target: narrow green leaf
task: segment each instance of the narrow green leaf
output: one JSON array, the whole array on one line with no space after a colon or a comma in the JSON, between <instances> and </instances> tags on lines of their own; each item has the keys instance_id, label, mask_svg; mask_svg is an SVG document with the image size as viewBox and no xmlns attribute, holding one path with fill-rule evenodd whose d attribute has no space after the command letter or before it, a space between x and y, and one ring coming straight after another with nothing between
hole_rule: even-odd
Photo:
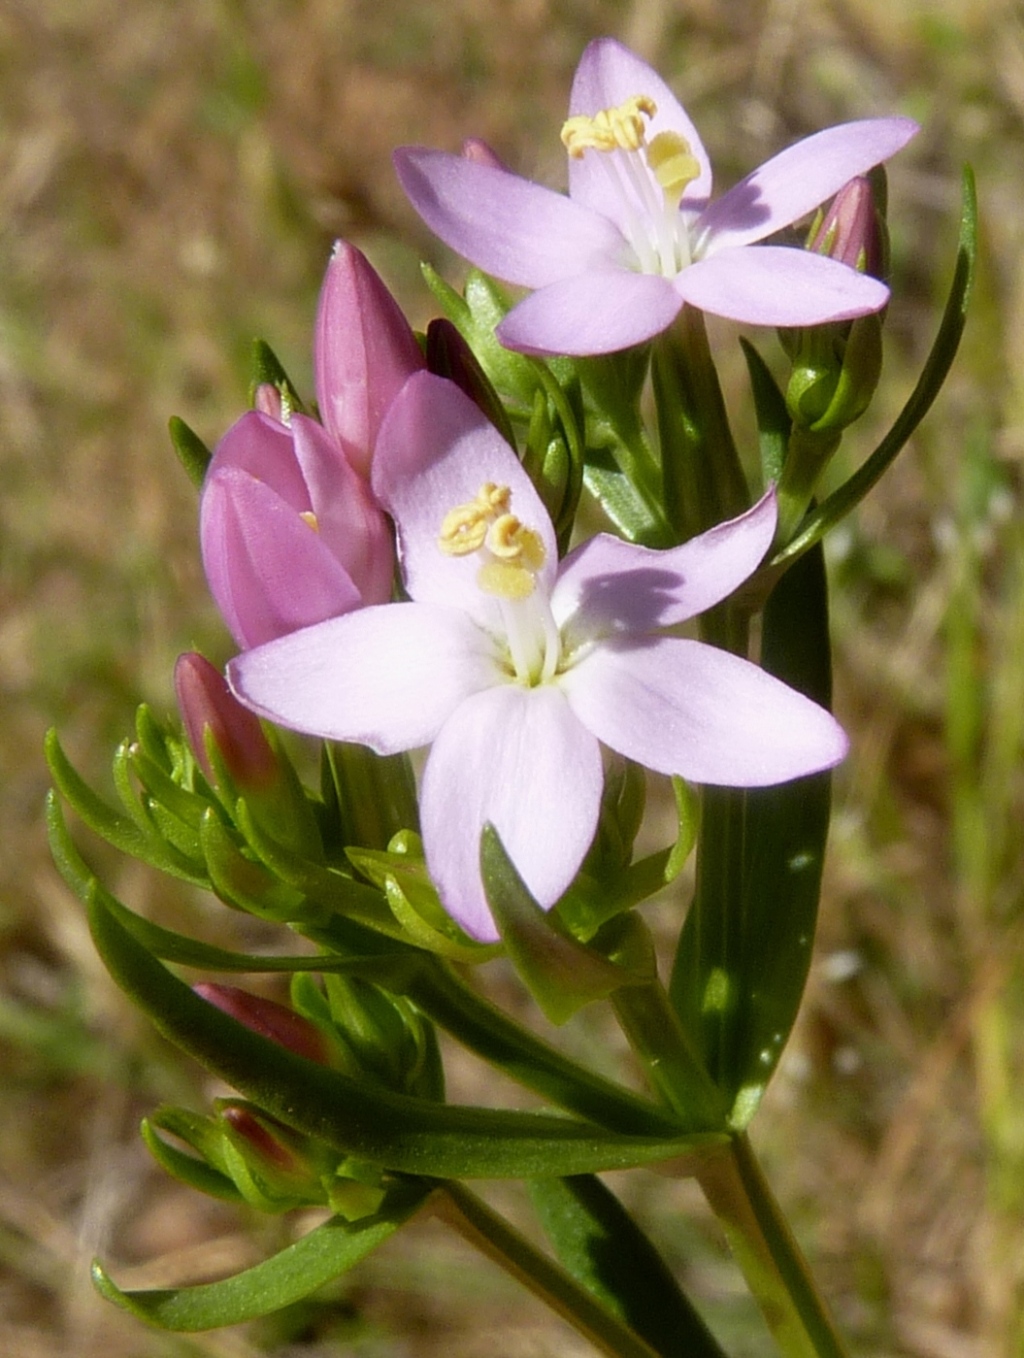
<instances>
[{"instance_id":1,"label":"narrow green leaf","mask_svg":"<svg viewBox=\"0 0 1024 1358\"><path fill-rule=\"evenodd\" d=\"M561 1025L583 1006L603 997L638 978L578 941L564 927L556 914L545 912L533 898L509 858L493 826L486 825L481 836L480 862L486 896L510 961L549 1021Z\"/></svg>"},{"instance_id":2,"label":"narrow green leaf","mask_svg":"<svg viewBox=\"0 0 1024 1358\"><path fill-rule=\"evenodd\" d=\"M745 1127L754 1113L789 1036L803 994L815 931L822 867L830 813L830 778L827 772L766 789L705 789L697 894L683 930L670 993L684 1025L697 1042L710 1071L732 1106L731 1125ZM768 671L828 707L831 681L826 581L820 544L787 573L776 586L765 610L762 637L762 663Z\"/></svg>"},{"instance_id":3,"label":"narrow green leaf","mask_svg":"<svg viewBox=\"0 0 1024 1358\"><path fill-rule=\"evenodd\" d=\"M169 422L169 431L173 446L181 463L196 489L201 489L212 455L211 451L200 437L179 417L173 416Z\"/></svg>"},{"instance_id":4,"label":"narrow green leaf","mask_svg":"<svg viewBox=\"0 0 1024 1358\"><path fill-rule=\"evenodd\" d=\"M190 1155L171 1145L159 1135L156 1128L149 1119L143 1119L140 1130L142 1139L158 1164L173 1177L193 1188L210 1196L235 1203L241 1203L244 1199L232 1180L196 1156Z\"/></svg>"},{"instance_id":5,"label":"narrow green leaf","mask_svg":"<svg viewBox=\"0 0 1024 1358\"><path fill-rule=\"evenodd\" d=\"M724 1358L724 1354L654 1246L607 1187L593 1175L555 1179L534 1179L528 1185L531 1199L559 1259L569 1273L664 1358Z\"/></svg>"},{"instance_id":6,"label":"narrow green leaf","mask_svg":"<svg viewBox=\"0 0 1024 1358\"><path fill-rule=\"evenodd\" d=\"M278 1311L300 1300L351 1269L387 1239L423 1205L434 1188L428 1181L399 1181L390 1190L380 1213L352 1224L335 1216L268 1260L223 1281L182 1288L127 1292L120 1289L97 1261L93 1266L93 1283L102 1296L138 1318L162 1329L181 1332L195 1332L236 1324Z\"/></svg>"},{"instance_id":7,"label":"narrow green leaf","mask_svg":"<svg viewBox=\"0 0 1024 1358\"><path fill-rule=\"evenodd\" d=\"M94 792L73 767L64 752L55 728L47 733L44 743L44 752L50 772L60 793L87 826L102 838L129 856L146 858L148 846L146 838L133 820L117 811Z\"/></svg>"},{"instance_id":8,"label":"narrow green leaf","mask_svg":"<svg viewBox=\"0 0 1024 1358\"><path fill-rule=\"evenodd\" d=\"M578 1173L652 1163L677 1156L707 1140L682 1131L677 1138L661 1139L618 1136L578 1120L535 1113L498 1112L483 1108L442 1105L369 1087L297 1056L241 1026L174 977L134 940L96 895L90 902L89 915L94 942L113 978L165 1036L277 1119L346 1153L393 1170L442 1177L529 1177Z\"/></svg>"},{"instance_id":9,"label":"narrow green leaf","mask_svg":"<svg viewBox=\"0 0 1024 1358\"><path fill-rule=\"evenodd\" d=\"M779 482L785 459L791 426L791 421L784 396L760 354L747 340L741 338L740 342L747 364L757 421L762 477L764 486Z\"/></svg>"}]
</instances>

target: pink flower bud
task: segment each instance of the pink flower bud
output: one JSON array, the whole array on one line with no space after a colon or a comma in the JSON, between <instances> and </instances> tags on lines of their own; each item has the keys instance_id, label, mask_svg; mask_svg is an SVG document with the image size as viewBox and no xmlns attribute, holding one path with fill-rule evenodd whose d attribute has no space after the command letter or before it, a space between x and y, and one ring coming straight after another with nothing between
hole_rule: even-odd
<instances>
[{"instance_id":1,"label":"pink flower bud","mask_svg":"<svg viewBox=\"0 0 1024 1358\"><path fill-rule=\"evenodd\" d=\"M507 166L487 142L478 138L469 138L464 141L462 147L462 157L479 164L502 170L508 170Z\"/></svg>"},{"instance_id":2,"label":"pink flower bud","mask_svg":"<svg viewBox=\"0 0 1024 1358\"><path fill-rule=\"evenodd\" d=\"M294 1174L300 1172L303 1167L297 1156L270 1132L261 1120L257 1119L249 1109L237 1104L225 1103L220 1109L220 1116L236 1136L248 1143L261 1157L279 1170Z\"/></svg>"},{"instance_id":3,"label":"pink flower bud","mask_svg":"<svg viewBox=\"0 0 1024 1358\"><path fill-rule=\"evenodd\" d=\"M240 988L214 983L199 983L192 988L198 995L254 1032L307 1059L322 1064L328 1064L329 1050L325 1037L311 1022L282 1005L268 999L254 995Z\"/></svg>"},{"instance_id":4,"label":"pink flower bud","mask_svg":"<svg viewBox=\"0 0 1024 1358\"><path fill-rule=\"evenodd\" d=\"M211 592L236 642L245 650L364 605L385 602L390 598L395 554L388 523L366 484L325 429L310 418L295 413L287 426L255 410L243 415L218 442L205 480L200 507L200 532L203 561Z\"/></svg>"},{"instance_id":5,"label":"pink flower bud","mask_svg":"<svg viewBox=\"0 0 1024 1358\"><path fill-rule=\"evenodd\" d=\"M281 394L278 388L269 382L263 382L258 385L253 395L253 405L256 410L280 422L284 420L283 404Z\"/></svg>"},{"instance_id":6,"label":"pink flower bud","mask_svg":"<svg viewBox=\"0 0 1024 1358\"><path fill-rule=\"evenodd\" d=\"M848 182L839 192L812 233L808 245L809 249L871 276L881 277L883 253L881 232L871 184L868 178L860 176Z\"/></svg>"},{"instance_id":7,"label":"pink flower bud","mask_svg":"<svg viewBox=\"0 0 1024 1358\"><path fill-rule=\"evenodd\" d=\"M375 439L388 408L407 378L425 366L417 341L399 306L360 250L339 240L330 261L320 295L314 343L315 386L321 417L328 432L339 443L352 467L363 477L368 479Z\"/></svg>"},{"instance_id":8,"label":"pink flower bud","mask_svg":"<svg viewBox=\"0 0 1024 1358\"><path fill-rule=\"evenodd\" d=\"M256 717L235 698L222 674L202 655L192 652L180 656L175 664L174 681L178 704L190 746L201 769L211 783L216 783L216 776L210 764L206 746L206 734L209 730L226 770L240 791L261 790L271 785L279 775L277 760Z\"/></svg>"}]
</instances>

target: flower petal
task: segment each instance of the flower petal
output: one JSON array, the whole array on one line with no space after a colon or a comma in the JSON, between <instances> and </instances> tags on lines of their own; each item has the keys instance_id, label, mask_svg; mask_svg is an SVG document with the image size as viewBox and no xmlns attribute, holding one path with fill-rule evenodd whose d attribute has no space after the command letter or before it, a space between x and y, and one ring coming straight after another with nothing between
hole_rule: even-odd
<instances>
[{"instance_id":1,"label":"flower petal","mask_svg":"<svg viewBox=\"0 0 1024 1358\"><path fill-rule=\"evenodd\" d=\"M560 682L574 713L606 746L650 769L701 783L743 787L768 786L834 766L847 752L846 734L827 711L748 661L696 641L660 637L645 644L604 643L563 676Z\"/></svg>"},{"instance_id":2,"label":"flower petal","mask_svg":"<svg viewBox=\"0 0 1024 1358\"><path fill-rule=\"evenodd\" d=\"M368 477L374 443L386 409L407 377L426 365L412 331L399 306L361 251L341 240L335 246L320 293L314 343L315 383L319 410L327 430L340 445L351 465L364 477Z\"/></svg>"},{"instance_id":3,"label":"flower petal","mask_svg":"<svg viewBox=\"0 0 1024 1358\"><path fill-rule=\"evenodd\" d=\"M591 355L617 351L644 342L665 329L679 313L681 302L673 283L660 276L622 270L594 270L547 286L521 301L497 327L497 336L507 348L531 354Z\"/></svg>"},{"instance_id":4,"label":"flower petal","mask_svg":"<svg viewBox=\"0 0 1024 1358\"><path fill-rule=\"evenodd\" d=\"M804 139L770 159L712 204L694 226L697 248L702 255L756 242L803 217L835 194L850 180L879 164L900 149L919 131L917 124L904 116L861 120L828 128Z\"/></svg>"},{"instance_id":5,"label":"flower petal","mask_svg":"<svg viewBox=\"0 0 1024 1358\"><path fill-rule=\"evenodd\" d=\"M497 599L481 592L476 582L481 561L474 555L456 558L442 553L437 539L445 517L455 507L473 501L485 482L507 486L512 490L511 512L541 535L547 559L539 574L539 586L549 592L557 569L557 549L551 521L533 485L512 449L469 398L453 382L424 372L410 379L394 402L381 430L373 471L373 487L380 501L396 521L403 575L409 594L415 599L463 609L489 630L501 631Z\"/></svg>"},{"instance_id":6,"label":"flower petal","mask_svg":"<svg viewBox=\"0 0 1024 1358\"><path fill-rule=\"evenodd\" d=\"M466 698L497 682L499 676L489 638L463 613L430 605L394 603L363 609L290 635L240 655L228 665L228 679L237 697L255 712L289 728L331 739L362 743L385 755L429 744L450 715Z\"/></svg>"},{"instance_id":7,"label":"flower petal","mask_svg":"<svg viewBox=\"0 0 1024 1358\"><path fill-rule=\"evenodd\" d=\"M203 563L211 592L235 641L243 648L252 647L360 606L360 590L323 541L275 489L241 470L229 466L209 476L204 486L200 514L200 533ZM293 464L290 435L287 441L289 459Z\"/></svg>"},{"instance_id":8,"label":"flower petal","mask_svg":"<svg viewBox=\"0 0 1024 1358\"><path fill-rule=\"evenodd\" d=\"M421 787L421 815L427 864L447 910L471 936L488 942L497 938L482 884L479 861L481 831L487 822L493 824L528 888L542 906L549 908L569 886L593 839L597 825L603 781L601 754L596 740L573 716L562 694L552 687L526 688L509 683L486 691L462 704L443 727L429 755Z\"/></svg>"},{"instance_id":9,"label":"flower petal","mask_svg":"<svg viewBox=\"0 0 1024 1358\"><path fill-rule=\"evenodd\" d=\"M789 247L757 246L722 251L685 269L672 282L685 301L704 311L740 322L769 326L802 326L848 319L880 310L888 302L889 290L882 282L814 252Z\"/></svg>"},{"instance_id":10,"label":"flower petal","mask_svg":"<svg viewBox=\"0 0 1024 1358\"><path fill-rule=\"evenodd\" d=\"M363 604L385 603L391 597L394 572L394 554L390 530L383 512L373 499L366 481L355 471L338 445L320 424L296 413L291 420L295 459L301 468L320 537L359 587Z\"/></svg>"},{"instance_id":11,"label":"flower petal","mask_svg":"<svg viewBox=\"0 0 1024 1358\"><path fill-rule=\"evenodd\" d=\"M415 146L397 149L393 158L400 182L416 211L444 242L480 268L508 282L536 288L593 267L624 261L631 254L618 228L605 217L553 191L504 170L475 160Z\"/></svg>"},{"instance_id":12,"label":"flower petal","mask_svg":"<svg viewBox=\"0 0 1024 1358\"><path fill-rule=\"evenodd\" d=\"M575 75L570 100L570 116L582 115L593 116L602 110L620 105L633 96L642 94L653 98L658 110L648 124L648 141L660 132L671 131L682 135L701 168L700 176L687 187L682 199L683 209L698 210L708 199L713 184L710 164L697 130L670 89L656 72L626 47L611 38L601 38L591 42L584 51ZM569 160L570 197L574 200L614 220L625 233L626 221L623 201L600 162L602 153L594 152Z\"/></svg>"},{"instance_id":13,"label":"flower petal","mask_svg":"<svg viewBox=\"0 0 1024 1358\"><path fill-rule=\"evenodd\" d=\"M553 614L568 648L592 638L629 634L640 635L683 622L722 601L753 573L772 543L777 517L774 490L741 516L717 526L675 549L655 551L602 533L588 540L564 560L551 600Z\"/></svg>"},{"instance_id":14,"label":"flower petal","mask_svg":"<svg viewBox=\"0 0 1024 1358\"><path fill-rule=\"evenodd\" d=\"M207 474L207 480L229 468L238 469L273 488L282 499L300 513L311 509L309 492L293 453L291 430L277 419L253 410L245 413L229 428L217 443Z\"/></svg>"}]
</instances>

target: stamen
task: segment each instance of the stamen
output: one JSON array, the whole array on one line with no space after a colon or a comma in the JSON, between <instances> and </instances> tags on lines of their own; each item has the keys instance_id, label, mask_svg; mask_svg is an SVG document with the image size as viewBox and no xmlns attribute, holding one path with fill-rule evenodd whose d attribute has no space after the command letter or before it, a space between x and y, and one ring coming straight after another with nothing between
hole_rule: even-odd
<instances>
[{"instance_id":1,"label":"stamen","mask_svg":"<svg viewBox=\"0 0 1024 1358\"><path fill-rule=\"evenodd\" d=\"M315 533L319 533L320 529L318 519L316 515L313 511L301 511L299 516Z\"/></svg>"},{"instance_id":2,"label":"stamen","mask_svg":"<svg viewBox=\"0 0 1024 1358\"><path fill-rule=\"evenodd\" d=\"M492 524L499 514L506 512L511 499L511 489L488 482L482 486L475 500L454 508L446 514L441 527L438 545L444 554L456 556L468 555L482 547Z\"/></svg>"},{"instance_id":3,"label":"stamen","mask_svg":"<svg viewBox=\"0 0 1024 1358\"><path fill-rule=\"evenodd\" d=\"M687 186L699 177L701 169L686 139L676 132L664 131L656 135L646 147L647 163L672 206L677 206Z\"/></svg>"},{"instance_id":4,"label":"stamen","mask_svg":"<svg viewBox=\"0 0 1024 1358\"><path fill-rule=\"evenodd\" d=\"M617 107L599 111L595 116L578 115L566 120L561 132L561 139L571 157L580 159L587 149L606 151L620 150L637 152L645 143L645 128L642 114L651 119L656 112L656 104L650 97L636 94Z\"/></svg>"},{"instance_id":5,"label":"stamen","mask_svg":"<svg viewBox=\"0 0 1024 1358\"><path fill-rule=\"evenodd\" d=\"M485 556L476 582L483 591L501 598L518 599L528 597L533 591L536 573L545 565L546 553L542 538L510 512L511 490L507 487L485 482L474 501L454 508L444 517L439 538L439 547L446 555L463 556L479 551Z\"/></svg>"}]
</instances>

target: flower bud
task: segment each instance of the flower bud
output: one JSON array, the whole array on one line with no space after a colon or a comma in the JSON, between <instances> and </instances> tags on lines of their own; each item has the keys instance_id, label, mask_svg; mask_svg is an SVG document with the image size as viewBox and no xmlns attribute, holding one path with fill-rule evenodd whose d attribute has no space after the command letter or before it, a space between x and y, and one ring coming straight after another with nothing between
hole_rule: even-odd
<instances>
[{"instance_id":1,"label":"flower bud","mask_svg":"<svg viewBox=\"0 0 1024 1358\"><path fill-rule=\"evenodd\" d=\"M216 775L210 763L207 740L212 740L226 771L241 792L260 791L270 786L278 776L278 763L257 718L234 697L221 673L202 655L191 651L180 656L175 665L174 682L177 699L189 744L200 768L211 784L217 784Z\"/></svg>"},{"instance_id":2,"label":"flower bud","mask_svg":"<svg viewBox=\"0 0 1024 1358\"><path fill-rule=\"evenodd\" d=\"M372 454L379 429L390 404L408 377L426 365L414 335L399 306L363 254L349 243L338 241L329 263L319 299L314 346L315 386L321 417L329 434L340 445L350 466L363 478L368 480Z\"/></svg>"},{"instance_id":3,"label":"flower bud","mask_svg":"<svg viewBox=\"0 0 1024 1358\"><path fill-rule=\"evenodd\" d=\"M787 407L796 425L820 433L840 432L864 412L874 393L881 371L881 314L874 313L851 322L833 323L789 333L786 343L793 360L793 371L786 395ZM810 231L807 248L861 272L880 277L884 270L886 254L883 223L876 205L871 181L862 175L847 183Z\"/></svg>"},{"instance_id":4,"label":"flower bud","mask_svg":"<svg viewBox=\"0 0 1024 1358\"><path fill-rule=\"evenodd\" d=\"M286 414L280 389L271 382L259 382L253 394L253 406L255 410L274 419L279 422L285 422Z\"/></svg>"},{"instance_id":5,"label":"flower bud","mask_svg":"<svg viewBox=\"0 0 1024 1358\"><path fill-rule=\"evenodd\" d=\"M882 229L870 179L860 175L846 184L839 192L829 208L811 230L806 248L875 277L881 277L884 270L884 254Z\"/></svg>"},{"instance_id":6,"label":"flower bud","mask_svg":"<svg viewBox=\"0 0 1024 1358\"><path fill-rule=\"evenodd\" d=\"M483 165L502 170L508 170L507 166L487 142L479 138L468 138L463 143L461 153L463 158Z\"/></svg>"},{"instance_id":7,"label":"flower bud","mask_svg":"<svg viewBox=\"0 0 1024 1358\"><path fill-rule=\"evenodd\" d=\"M514 436L505 408L468 343L452 322L445 318L436 318L429 323L426 339L426 360L429 371L454 382L474 403L511 446L515 446Z\"/></svg>"},{"instance_id":8,"label":"flower bud","mask_svg":"<svg viewBox=\"0 0 1024 1358\"><path fill-rule=\"evenodd\" d=\"M368 604L390 599L395 553L387 520L365 483L324 428L304 415L293 415L288 426L254 410L241 417L217 444L204 484L200 509L200 535L204 566L211 592L236 642L243 650Z\"/></svg>"},{"instance_id":9,"label":"flower bud","mask_svg":"<svg viewBox=\"0 0 1024 1358\"><path fill-rule=\"evenodd\" d=\"M254 995L240 988L214 983L199 983L193 987L194 991L207 1001L252 1031L309 1060L321 1064L328 1064L330 1055L328 1040L315 1025L292 1010L274 1001Z\"/></svg>"}]
</instances>

